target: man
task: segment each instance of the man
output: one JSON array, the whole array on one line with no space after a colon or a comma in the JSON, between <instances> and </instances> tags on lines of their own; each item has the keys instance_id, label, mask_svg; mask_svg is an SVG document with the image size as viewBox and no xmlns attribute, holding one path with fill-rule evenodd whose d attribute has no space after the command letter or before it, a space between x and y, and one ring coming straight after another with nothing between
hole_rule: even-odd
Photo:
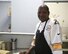
<instances>
[{"instance_id":1,"label":"man","mask_svg":"<svg viewBox=\"0 0 68 54\"><path fill-rule=\"evenodd\" d=\"M40 21L37 26L36 29L36 35L34 37L31 45L33 45L27 50L26 54L30 54L30 53L32 50L33 48L35 50L35 54L62 54L62 45L61 36L61 32L59 22L55 19L56 20L51 20L49 17L50 11L49 13L49 9L47 5L42 5L44 6L41 5L38 10L38 17Z\"/></svg>"}]
</instances>

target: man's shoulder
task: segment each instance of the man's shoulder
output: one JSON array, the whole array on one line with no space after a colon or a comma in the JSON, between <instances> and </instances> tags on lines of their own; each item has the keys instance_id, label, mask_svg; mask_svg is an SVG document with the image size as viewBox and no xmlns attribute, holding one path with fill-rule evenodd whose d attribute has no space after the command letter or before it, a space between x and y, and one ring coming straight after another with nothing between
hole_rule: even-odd
<instances>
[{"instance_id":1,"label":"man's shoulder","mask_svg":"<svg viewBox=\"0 0 68 54\"><path fill-rule=\"evenodd\" d=\"M58 20L56 19L54 19L54 24L59 24Z\"/></svg>"},{"instance_id":2,"label":"man's shoulder","mask_svg":"<svg viewBox=\"0 0 68 54\"><path fill-rule=\"evenodd\" d=\"M58 20L56 19L50 19L50 23L55 25L58 24L59 24Z\"/></svg>"}]
</instances>

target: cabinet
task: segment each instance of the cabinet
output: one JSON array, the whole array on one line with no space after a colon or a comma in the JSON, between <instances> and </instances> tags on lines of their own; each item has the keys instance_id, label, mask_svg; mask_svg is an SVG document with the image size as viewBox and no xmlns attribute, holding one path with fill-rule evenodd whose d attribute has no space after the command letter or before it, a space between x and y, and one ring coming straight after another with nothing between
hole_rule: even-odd
<instances>
[{"instance_id":1,"label":"cabinet","mask_svg":"<svg viewBox=\"0 0 68 54\"><path fill-rule=\"evenodd\" d=\"M0 0L1 1L12 1L10 0Z\"/></svg>"},{"instance_id":2,"label":"cabinet","mask_svg":"<svg viewBox=\"0 0 68 54\"><path fill-rule=\"evenodd\" d=\"M10 8L11 6L11 1L9 0L0 0L0 32L8 32L9 30L8 29L10 28L11 20L11 16L10 12L11 12Z\"/></svg>"}]
</instances>

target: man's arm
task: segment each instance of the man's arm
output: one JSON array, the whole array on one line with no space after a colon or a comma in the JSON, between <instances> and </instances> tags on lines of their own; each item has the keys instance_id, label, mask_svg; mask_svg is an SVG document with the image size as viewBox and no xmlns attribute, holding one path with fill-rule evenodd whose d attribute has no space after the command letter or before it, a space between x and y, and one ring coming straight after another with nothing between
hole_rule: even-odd
<instances>
[{"instance_id":1,"label":"man's arm","mask_svg":"<svg viewBox=\"0 0 68 54\"><path fill-rule=\"evenodd\" d=\"M26 54L30 54L32 50L33 48L34 50L35 44L35 39L33 39L33 40L30 47L26 52Z\"/></svg>"},{"instance_id":2,"label":"man's arm","mask_svg":"<svg viewBox=\"0 0 68 54\"><path fill-rule=\"evenodd\" d=\"M52 40L51 45L52 43L51 47L52 45L53 54L62 54L63 53L62 50L62 32L61 27L58 21L54 21L56 22L53 24L51 32L52 36L52 39L51 42Z\"/></svg>"},{"instance_id":3,"label":"man's arm","mask_svg":"<svg viewBox=\"0 0 68 54\"><path fill-rule=\"evenodd\" d=\"M33 49L34 49L35 45L35 43L34 45L35 41L34 38L29 49L26 50L28 51L20 52L18 53L20 54L30 54Z\"/></svg>"},{"instance_id":4,"label":"man's arm","mask_svg":"<svg viewBox=\"0 0 68 54\"><path fill-rule=\"evenodd\" d=\"M35 45L35 37L34 35L30 48L23 52L19 52L19 54L30 54L33 49L34 49Z\"/></svg>"}]
</instances>

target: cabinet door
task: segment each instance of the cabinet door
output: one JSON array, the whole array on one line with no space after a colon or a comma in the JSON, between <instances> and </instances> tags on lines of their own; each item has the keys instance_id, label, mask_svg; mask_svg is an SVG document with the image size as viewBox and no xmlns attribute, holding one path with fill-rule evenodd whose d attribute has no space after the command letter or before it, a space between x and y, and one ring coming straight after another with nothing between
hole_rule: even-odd
<instances>
[{"instance_id":1,"label":"cabinet door","mask_svg":"<svg viewBox=\"0 0 68 54\"><path fill-rule=\"evenodd\" d=\"M0 0L0 32L8 32L9 28L12 28L10 27L11 23L11 14L9 13L11 13L10 9L11 5L11 1L6 1L8 0L2 1Z\"/></svg>"}]
</instances>

